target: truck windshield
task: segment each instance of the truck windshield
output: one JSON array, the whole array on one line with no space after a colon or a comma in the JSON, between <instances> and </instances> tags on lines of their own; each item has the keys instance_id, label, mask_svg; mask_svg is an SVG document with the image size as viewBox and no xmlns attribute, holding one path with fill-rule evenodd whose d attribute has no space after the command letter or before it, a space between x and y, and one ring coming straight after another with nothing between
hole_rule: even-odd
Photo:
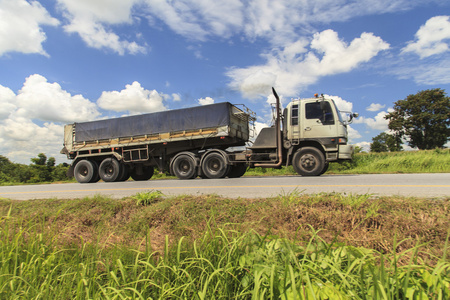
<instances>
[{"instance_id":1,"label":"truck windshield","mask_svg":"<svg viewBox=\"0 0 450 300\"><path fill-rule=\"evenodd\" d=\"M332 102L336 110L338 117L339 121L344 125L345 125L345 123L343 119L342 114L335 103L334 100L331 99Z\"/></svg>"}]
</instances>

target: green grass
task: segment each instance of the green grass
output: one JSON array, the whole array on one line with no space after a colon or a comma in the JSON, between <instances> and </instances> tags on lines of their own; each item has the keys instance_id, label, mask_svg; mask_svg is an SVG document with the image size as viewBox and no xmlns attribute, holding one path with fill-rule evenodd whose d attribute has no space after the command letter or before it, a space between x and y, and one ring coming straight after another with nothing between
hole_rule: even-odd
<instances>
[{"instance_id":1,"label":"green grass","mask_svg":"<svg viewBox=\"0 0 450 300\"><path fill-rule=\"evenodd\" d=\"M448 258L450 218L449 199L438 200L390 197L373 198L369 195L354 195L330 194L304 195L298 191L265 199L229 199L211 195L198 197L190 196L166 197L159 192L143 192L127 199L115 200L99 196L74 200L46 200L22 201L0 200L0 299L296 299L449 299L450 263Z\"/></svg>"},{"instance_id":2,"label":"green grass","mask_svg":"<svg viewBox=\"0 0 450 300\"><path fill-rule=\"evenodd\" d=\"M356 153L352 161L344 161L340 163L331 163L326 174L370 174L415 173L450 173L450 149L434 149L436 150L412 151L391 152L379 153ZM280 169L271 169L259 168L249 169L244 176L272 176L297 175L292 166L284 167Z\"/></svg>"},{"instance_id":3,"label":"green grass","mask_svg":"<svg viewBox=\"0 0 450 300\"><path fill-rule=\"evenodd\" d=\"M420 151L407 151L397 152L375 153L359 153L354 156L354 160L351 162L346 162L339 164L331 164L328 172L331 173L365 174L376 173L446 173L450 172L450 149L434 149L436 150Z\"/></svg>"}]
</instances>

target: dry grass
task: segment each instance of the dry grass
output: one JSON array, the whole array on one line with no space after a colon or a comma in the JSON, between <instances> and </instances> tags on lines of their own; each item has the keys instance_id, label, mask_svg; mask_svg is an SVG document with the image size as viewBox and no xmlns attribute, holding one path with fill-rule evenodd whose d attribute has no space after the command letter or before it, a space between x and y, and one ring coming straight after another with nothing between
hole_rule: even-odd
<instances>
[{"instance_id":1,"label":"dry grass","mask_svg":"<svg viewBox=\"0 0 450 300\"><path fill-rule=\"evenodd\" d=\"M58 235L58 243L69 245L87 243L96 244L106 247L113 245L123 245L134 248L143 248L148 240L153 250L163 253L166 236L172 243L184 236L190 241L202 237L208 226L231 229L243 232L254 230L262 235L271 235L288 239L297 243L306 242L316 233L328 243L342 243L348 245L373 249L382 253L401 252L421 244L427 244L427 254L422 257L432 263L436 257L442 257L450 227L449 198L436 200L392 197L373 198L368 195L321 194L312 196L293 193L274 198L262 199L228 199L213 195L201 196L182 196L166 198L160 195L146 205L129 198L117 201L101 197L97 197L73 200L0 201L0 213L5 216L10 209L9 230L17 229L24 224L37 221L40 225L35 230Z\"/></svg>"}]
</instances>

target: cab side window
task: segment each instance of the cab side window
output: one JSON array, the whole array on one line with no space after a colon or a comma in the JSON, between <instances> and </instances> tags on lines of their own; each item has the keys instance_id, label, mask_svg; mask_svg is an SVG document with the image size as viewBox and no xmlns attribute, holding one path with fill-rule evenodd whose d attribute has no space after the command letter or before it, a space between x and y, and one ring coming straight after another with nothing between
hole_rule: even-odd
<instances>
[{"instance_id":1,"label":"cab side window","mask_svg":"<svg viewBox=\"0 0 450 300\"><path fill-rule=\"evenodd\" d=\"M306 119L318 119L325 125L333 125L334 123L333 111L329 102L324 102L323 105L324 106L323 111L320 104L320 102L315 102L313 103L307 103L305 107L305 111Z\"/></svg>"}]
</instances>

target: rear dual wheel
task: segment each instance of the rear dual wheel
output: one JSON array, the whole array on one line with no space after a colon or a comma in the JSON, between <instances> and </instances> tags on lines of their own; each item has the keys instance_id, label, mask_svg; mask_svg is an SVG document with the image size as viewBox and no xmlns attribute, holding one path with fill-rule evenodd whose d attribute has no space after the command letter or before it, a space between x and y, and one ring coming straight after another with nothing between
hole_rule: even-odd
<instances>
[{"instance_id":1,"label":"rear dual wheel","mask_svg":"<svg viewBox=\"0 0 450 300\"><path fill-rule=\"evenodd\" d=\"M222 178L226 176L229 170L229 167L226 159L224 156L217 152L212 152L208 154L206 154L206 156L202 162L202 171L204 175L208 178L213 179Z\"/></svg>"},{"instance_id":2,"label":"rear dual wheel","mask_svg":"<svg viewBox=\"0 0 450 300\"><path fill-rule=\"evenodd\" d=\"M153 176L154 172L154 168L152 167L146 166L142 166L141 169L139 169L135 168L130 174L132 179L136 181L144 181L148 180Z\"/></svg>"},{"instance_id":3,"label":"rear dual wheel","mask_svg":"<svg viewBox=\"0 0 450 300\"><path fill-rule=\"evenodd\" d=\"M99 169L99 174L101 179L106 182L111 182L118 181L119 178L120 180L120 175L123 175L123 172L121 170L121 164L114 158L105 158L101 163Z\"/></svg>"},{"instance_id":4,"label":"rear dual wheel","mask_svg":"<svg viewBox=\"0 0 450 300\"><path fill-rule=\"evenodd\" d=\"M188 153L178 155L173 161L172 165L172 169L173 173L177 178L182 179L192 179L196 177L197 175L197 170L195 158L194 156Z\"/></svg>"},{"instance_id":5,"label":"rear dual wheel","mask_svg":"<svg viewBox=\"0 0 450 300\"><path fill-rule=\"evenodd\" d=\"M79 183L91 183L98 182L100 178L99 175L98 170L98 166L96 162L87 160L80 160L75 166L74 171L74 175L76 179Z\"/></svg>"},{"instance_id":6,"label":"rear dual wheel","mask_svg":"<svg viewBox=\"0 0 450 300\"><path fill-rule=\"evenodd\" d=\"M227 175L230 178L238 178L243 176L247 170L247 166L245 163L241 163L239 164L238 164L230 166L230 169Z\"/></svg>"}]
</instances>

